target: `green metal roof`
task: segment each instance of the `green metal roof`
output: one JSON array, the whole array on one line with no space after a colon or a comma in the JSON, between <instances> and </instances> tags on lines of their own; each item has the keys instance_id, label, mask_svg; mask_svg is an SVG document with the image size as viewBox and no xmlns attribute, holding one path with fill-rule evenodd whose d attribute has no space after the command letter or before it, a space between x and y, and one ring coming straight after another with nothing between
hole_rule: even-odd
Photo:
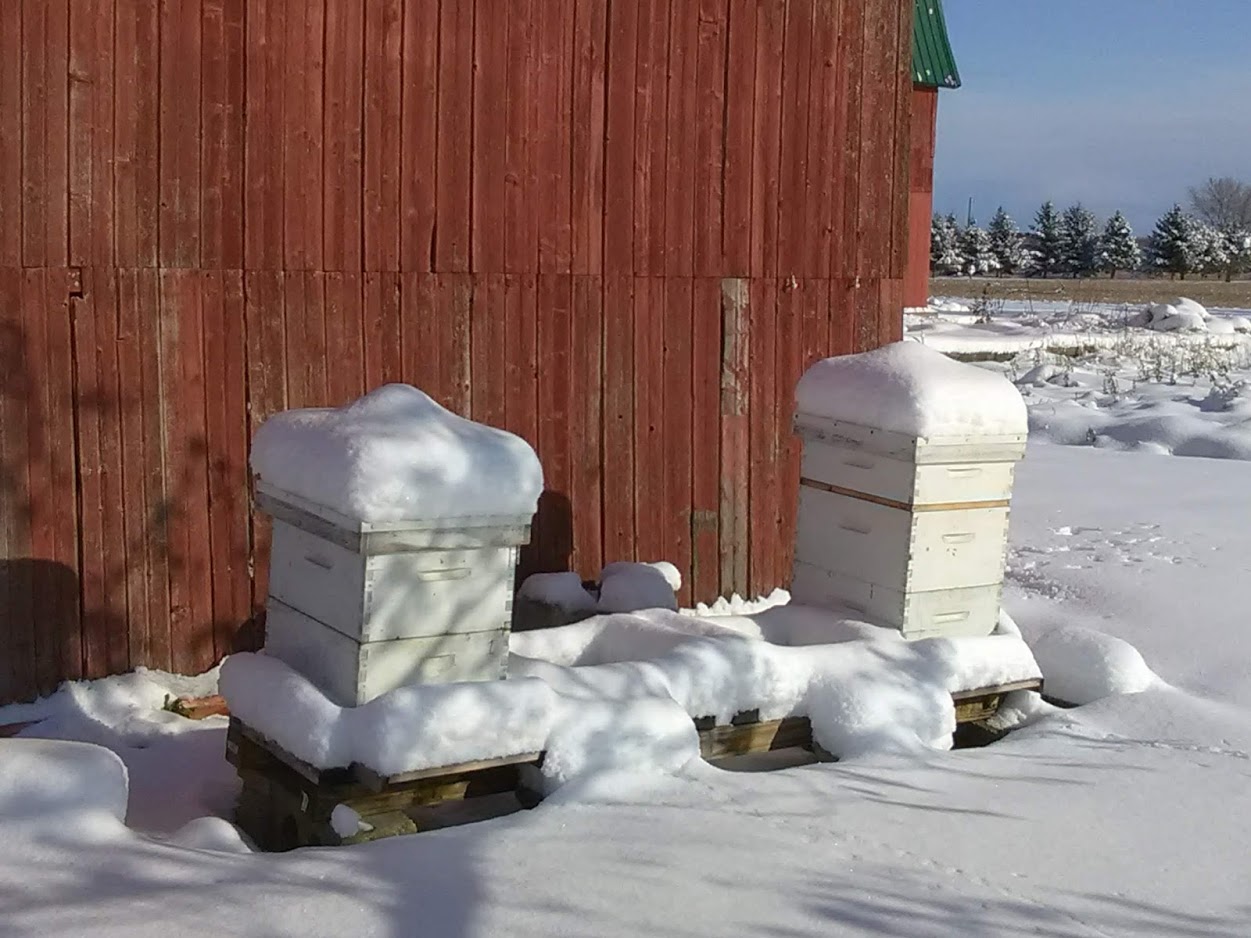
<instances>
[{"instance_id":1,"label":"green metal roof","mask_svg":"<svg viewBox=\"0 0 1251 938\"><path fill-rule=\"evenodd\" d=\"M915 0L913 52L913 78L916 85L939 88L960 88L961 81L950 43L942 7L941 0Z\"/></svg>"}]
</instances>

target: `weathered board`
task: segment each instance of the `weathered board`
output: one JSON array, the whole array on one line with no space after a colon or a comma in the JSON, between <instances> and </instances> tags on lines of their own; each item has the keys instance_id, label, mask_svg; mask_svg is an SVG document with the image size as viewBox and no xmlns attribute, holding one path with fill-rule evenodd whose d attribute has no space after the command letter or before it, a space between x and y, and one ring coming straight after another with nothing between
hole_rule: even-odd
<instances>
[{"instance_id":1,"label":"weathered board","mask_svg":"<svg viewBox=\"0 0 1251 938\"><path fill-rule=\"evenodd\" d=\"M157 5L104 0L0 0L0 467L0 700L30 697L63 679L144 665L195 671L240 644L254 644L266 587L267 526L251 509L247 464L249 436L266 416L287 406L338 405L385 381L410 381L458 412L515 430L538 447L549 481L523 572L570 567L591 578L606 560L668 558L684 571L684 601L768 591L786 581L798 466L789 428L794 380L814 357L870 347L899 335L914 137L908 67L911 15L907 0L520 0L501 18L486 0L175 0Z\"/></svg>"}]
</instances>

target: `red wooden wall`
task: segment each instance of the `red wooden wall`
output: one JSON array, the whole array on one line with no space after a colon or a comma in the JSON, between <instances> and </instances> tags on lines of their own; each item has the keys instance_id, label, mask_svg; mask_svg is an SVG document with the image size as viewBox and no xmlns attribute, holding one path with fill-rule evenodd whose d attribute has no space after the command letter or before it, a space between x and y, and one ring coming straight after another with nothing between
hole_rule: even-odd
<instances>
[{"instance_id":1,"label":"red wooden wall","mask_svg":"<svg viewBox=\"0 0 1251 938\"><path fill-rule=\"evenodd\" d=\"M909 226L908 258L905 275L904 304L906 308L921 308L928 304L931 261L931 221L933 213L933 197L938 105L939 93L937 88L916 86L912 92L913 100L911 134Z\"/></svg>"},{"instance_id":2,"label":"red wooden wall","mask_svg":"<svg viewBox=\"0 0 1251 938\"><path fill-rule=\"evenodd\" d=\"M789 433L793 384L807 363L828 354L872 347L899 336L909 206L911 7L905 0L267 0L0 0L0 700L28 696L63 679L145 665L194 672L257 634L246 626L265 598L266 526L250 511L247 451L251 430L280 408L342 403L385 381L410 381L462 414L517 431L538 447L549 480L526 569L572 567L591 577L606 559L670 559L686 572L683 600L764 592L788 579L797 451Z\"/></svg>"}]
</instances>

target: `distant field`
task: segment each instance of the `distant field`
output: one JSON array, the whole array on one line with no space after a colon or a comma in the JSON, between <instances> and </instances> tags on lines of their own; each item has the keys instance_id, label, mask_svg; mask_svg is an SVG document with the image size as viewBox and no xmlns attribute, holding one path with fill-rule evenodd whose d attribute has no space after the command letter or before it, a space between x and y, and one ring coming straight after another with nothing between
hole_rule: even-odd
<instances>
[{"instance_id":1,"label":"distant field","mask_svg":"<svg viewBox=\"0 0 1251 938\"><path fill-rule=\"evenodd\" d=\"M941 277L930 280L930 295L936 297L978 298L984 295L989 299L1018 301L1027 300L1045 301L1070 300L1081 303L1140 304L1166 301L1180 295L1191 298L1209 307L1251 309L1251 281L1245 280L1229 283L1211 280L1172 281L1157 279L1012 279Z\"/></svg>"}]
</instances>

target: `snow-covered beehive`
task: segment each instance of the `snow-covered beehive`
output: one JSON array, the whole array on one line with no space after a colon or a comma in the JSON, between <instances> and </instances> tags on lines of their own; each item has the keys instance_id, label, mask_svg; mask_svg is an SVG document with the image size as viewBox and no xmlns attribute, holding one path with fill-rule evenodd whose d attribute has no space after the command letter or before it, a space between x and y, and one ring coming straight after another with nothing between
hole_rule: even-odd
<instances>
[{"instance_id":1,"label":"snow-covered beehive","mask_svg":"<svg viewBox=\"0 0 1251 938\"><path fill-rule=\"evenodd\" d=\"M529 540L530 523L543 485L540 463L528 443L509 433L470 422L445 410L421 391L405 385L386 385L344 408L293 410L270 417L256 433L252 455L259 507L274 517L265 649L305 675L336 703L354 707L402 684L501 679L507 660L516 551Z\"/></svg>"},{"instance_id":2,"label":"snow-covered beehive","mask_svg":"<svg viewBox=\"0 0 1251 938\"><path fill-rule=\"evenodd\" d=\"M1000 605L1007 539L1009 503L1015 465L1023 456L1028 431L1026 408L1015 387L1003 377L975 366L958 363L918 343L904 341L872 352L818 361L798 385L796 431L804 441L793 584L793 600L804 604L850 606L897 627L908 637L987 635L996 627Z\"/></svg>"}]
</instances>

